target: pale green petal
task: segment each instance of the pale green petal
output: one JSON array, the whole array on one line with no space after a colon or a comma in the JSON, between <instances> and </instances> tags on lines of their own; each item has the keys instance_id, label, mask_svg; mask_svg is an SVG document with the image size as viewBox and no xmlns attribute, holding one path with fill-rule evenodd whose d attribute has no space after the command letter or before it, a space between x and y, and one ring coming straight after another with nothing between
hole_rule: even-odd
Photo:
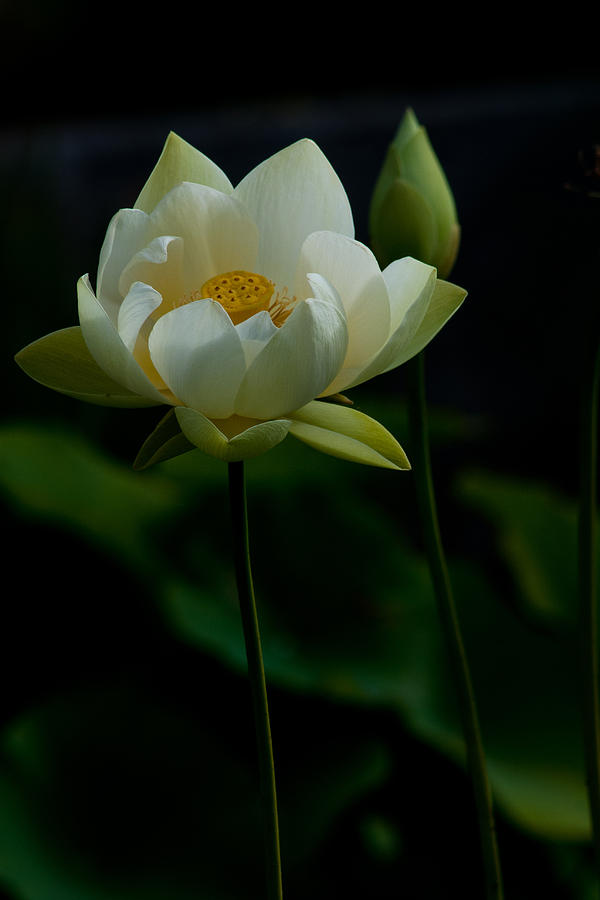
<instances>
[{"instance_id":1,"label":"pale green petal","mask_svg":"<svg viewBox=\"0 0 600 900\"><path fill-rule=\"evenodd\" d=\"M230 193L233 189L229 180L219 167L203 154L171 131L166 141L160 157L149 178L136 201L135 207L148 213L152 212L161 199L176 185L185 181L203 184L225 193Z\"/></svg>"},{"instance_id":2,"label":"pale green petal","mask_svg":"<svg viewBox=\"0 0 600 900\"><path fill-rule=\"evenodd\" d=\"M451 283L437 279L431 302L423 319L416 333L408 345L404 347L401 357L389 365L385 371L395 367L412 358L424 348L435 336L458 309L467 295L467 291Z\"/></svg>"},{"instance_id":3,"label":"pale green petal","mask_svg":"<svg viewBox=\"0 0 600 900\"><path fill-rule=\"evenodd\" d=\"M184 239L182 279L185 292L199 291L207 280L219 274L237 269L256 271L256 260L258 244L258 231L247 210L238 199L203 185L188 183L182 183L173 188L161 201L152 213L150 225L152 236L175 235Z\"/></svg>"},{"instance_id":4,"label":"pale green petal","mask_svg":"<svg viewBox=\"0 0 600 900\"><path fill-rule=\"evenodd\" d=\"M313 232L324 230L337 232L353 237L354 229L351 208L345 191L338 177L323 153L311 140L303 139L279 152L256 167L236 187L234 193L248 208L260 231L260 241L258 271L276 283L280 289L286 287L291 290L300 251L305 238Z\"/></svg>"},{"instance_id":5,"label":"pale green petal","mask_svg":"<svg viewBox=\"0 0 600 900\"><path fill-rule=\"evenodd\" d=\"M321 452L347 460L378 467L394 469L410 469L410 464L401 446L391 434L380 423L354 408L321 401L313 401L290 415L291 423L289 433Z\"/></svg>"},{"instance_id":6,"label":"pale green petal","mask_svg":"<svg viewBox=\"0 0 600 900\"><path fill-rule=\"evenodd\" d=\"M83 336L90 352L102 370L119 384L135 394L139 394L156 403L165 403L165 398L147 377L123 342L115 327L93 293L87 275L80 278L77 285L79 315Z\"/></svg>"},{"instance_id":7,"label":"pale green petal","mask_svg":"<svg viewBox=\"0 0 600 900\"><path fill-rule=\"evenodd\" d=\"M168 312L158 320L151 331L148 344L153 364L175 396L188 406L201 411L210 418L227 418L233 414L235 399L246 370L245 358L239 335L229 316L218 302L207 299L193 302Z\"/></svg>"},{"instance_id":8,"label":"pale green petal","mask_svg":"<svg viewBox=\"0 0 600 900\"><path fill-rule=\"evenodd\" d=\"M290 425L290 420L279 419L256 423L230 439L211 421L198 411L184 407L177 407L175 411L179 425L187 439L205 453L228 462L240 461L258 456L280 443L287 435Z\"/></svg>"},{"instance_id":9,"label":"pale green petal","mask_svg":"<svg viewBox=\"0 0 600 900\"><path fill-rule=\"evenodd\" d=\"M298 304L290 316L263 348L250 366L242 383L235 405L236 414L253 418L270 419L282 416L319 395L332 380L343 362L347 345L346 323L337 305L324 299L307 299ZM318 289L318 281L313 286Z\"/></svg>"},{"instance_id":10,"label":"pale green petal","mask_svg":"<svg viewBox=\"0 0 600 900\"><path fill-rule=\"evenodd\" d=\"M109 377L97 364L88 349L79 326L74 326L47 335L32 343L16 354L15 359L19 366L33 379L46 387L67 395L96 405L129 408L137 408L157 405L157 401L132 393Z\"/></svg>"}]
</instances>

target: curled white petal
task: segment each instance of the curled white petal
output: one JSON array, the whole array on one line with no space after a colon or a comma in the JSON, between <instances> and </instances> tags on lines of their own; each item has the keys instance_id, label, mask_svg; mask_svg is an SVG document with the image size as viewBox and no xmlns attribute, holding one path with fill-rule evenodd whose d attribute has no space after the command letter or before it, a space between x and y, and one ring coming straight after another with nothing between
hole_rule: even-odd
<instances>
[{"instance_id":1,"label":"curled white petal","mask_svg":"<svg viewBox=\"0 0 600 900\"><path fill-rule=\"evenodd\" d=\"M411 258L406 258L392 263L384 272L390 293L394 298L396 327L386 344L373 360L359 372L348 386L352 387L402 364L412 357L416 352L411 349L414 339L427 315L436 290L436 269ZM437 328L441 329L442 321Z\"/></svg>"},{"instance_id":2,"label":"curled white petal","mask_svg":"<svg viewBox=\"0 0 600 900\"><path fill-rule=\"evenodd\" d=\"M162 235L150 241L148 245L136 252L122 271L119 281L119 291L122 297L126 296L134 282L141 282L152 285L163 297L175 300L182 295L184 288L182 274L184 243L182 238L170 235Z\"/></svg>"},{"instance_id":3,"label":"curled white petal","mask_svg":"<svg viewBox=\"0 0 600 900\"><path fill-rule=\"evenodd\" d=\"M250 366L241 385L235 404L235 411L239 415L262 419L277 418L301 406L318 395L333 378L340 367L345 355L348 341L346 323L337 305L325 298L308 298L300 302L283 325L264 347Z\"/></svg>"},{"instance_id":4,"label":"curled white petal","mask_svg":"<svg viewBox=\"0 0 600 900\"><path fill-rule=\"evenodd\" d=\"M141 328L148 317L162 304L162 295L147 284L140 282L136 282L132 285L119 310L117 329L122 341L132 354Z\"/></svg>"},{"instance_id":5,"label":"curled white petal","mask_svg":"<svg viewBox=\"0 0 600 900\"><path fill-rule=\"evenodd\" d=\"M376 259L366 246L345 236L328 232L315 232L307 238L302 248L298 271L297 291L302 289L303 272L308 270L317 271L330 283L335 286L343 304L348 324L349 342L343 365L326 392L333 393L345 389L357 372L361 371L379 350L385 345L390 333L390 302L386 285Z\"/></svg>"},{"instance_id":6,"label":"curled white petal","mask_svg":"<svg viewBox=\"0 0 600 900\"><path fill-rule=\"evenodd\" d=\"M407 257L393 261L382 273L388 289L392 317L391 332L395 332L403 324L407 331L415 333L424 315L433 290L436 272L434 268L411 257Z\"/></svg>"},{"instance_id":7,"label":"curled white petal","mask_svg":"<svg viewBox=\"0 0 600 900\"><path fill-rule=\"evenodd\" d=\"M87 275L80 278L77 286L79 314L83 337L90 352L102 370L117 382L135 393L161 403L165 403L165 396L152 384L125 345L112 322L92 291Z\"/></svg>"},{"instance_id":8,"label":"curled white petal","mask_svg":"<svg viewBox=\"0 0 600 900\"><path fill-rule=\"evenodd\" d=\"M261 311L243 322L237 325L236 329L240 338L244 352L246 361L246 366L249 367L251 363L269 340L277 333L277 329L267 311Z\"/></svg>"},{"instance_id":9,"label":"curled white petal","mask_svg":"<svg viewBox=\"0 0 600 900\"><path fill-rule=\"evenodd\" d=\"M184 292L197 290L209 279L218 274L236 269L256 271L256 259L258 244L258 231L248 212L238 199L209 187L197 184L184 183L176 186L162 199L150 216L150 228L152 236L173 235L183 238L184 244L182 275Z\"/></svg>"},{"instance_id":10,"label":"curled white petal","mask_svg":"<svg viewBox=\"0 0 600 900\"><path fill-rule=\"evenodd\" d=\"M109 225L100 253L96 287L98 299L115 325L117 321L118 310L124 296L119 289L119 281L122 271L129 261L147 242L149 218L145 213L137 209L121 209L113 217Z\"/></svg>"},{"instance_id":11,"label":"curled white petal","mask_svg":"<svg viewBox=\"0 0 600 900\"><path fill-rule=\"evenodd\" d=\"M149 348L151 359L156 369L175 396L188 406L201 412L209 418L227 418L234 413L234 400L246 369L244 353L236 328L221 305L211 300L199 300L170 311L159 319L150 333Z\"/></svg>"}]
</instances>

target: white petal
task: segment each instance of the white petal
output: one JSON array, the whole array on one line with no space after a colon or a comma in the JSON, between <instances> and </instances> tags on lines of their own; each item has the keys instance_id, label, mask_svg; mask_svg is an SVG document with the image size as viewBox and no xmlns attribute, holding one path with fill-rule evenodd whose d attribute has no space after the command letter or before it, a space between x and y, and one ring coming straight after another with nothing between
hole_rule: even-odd
<instances>
[{"instance_id":1,"label":"white petal","mask_svg":"<svg viewBox=\"0 0 600 900\"><path fill-rule=\"evenodd\" d=\"M122 296L126 295L134 282L141 282L153 286L166 300L175 301L184 294L183 273L183 261L184 241L179 237L166 235L155 238L145 247L137 252L123 269L119 282L119 290Z\"/></svg>"},{"instance_id":2,"label":"white petal","mask_svg":"<svg viewBox=\"0 0 600 900\"><path fill-rule=\"evenodd\" d=\"M87 347L99 366L113 379L133 392L161 403L166 402L164 397L151 383L126 347L113 324L92 291L87 274L79 279L77 287L80 324Z\"/></svg>"},{"instance_id":3,"label":"white petal","mask_svg":"<svg viewBox=\"0 0 600 900\"><path fill-rule=\"evenodd\" d=\"M150 217L152 236L175 235L184 239L183 268L184 291L188 292L200 289L206 280L224 272L240 269L256 271L256 257L258 242L258 232L247 211L239 200L203 185L184 183L177 186L162 199Z\"/></svg>"},{"instance_id":4,"label":"white petal","mask_svg":"<svg viewBox=\"0 0 600 900\"><path fill-rule=\"evenodd\" d=\"M224 193L230 193L233 189L227 177L217 165L195 148L172 132L168 136L158 161L136 202L135 207L150 213L164 196L174 187L181 182L194 182L212 187Z\"/></svg>"},{"instance_id":5,"label":"white petal","mask_svg":"<svg viewBox=\"0 0 600 900\"><path fill-rule=\"evenodd\" d=\"M184 403L211 418L227 418L233 414L234 400L246 369L245 358L240 339L233 323L221 305L211 300L199 300L166 313L158 320L149 336L149 349L154 366L174 394Z\"/></svg>"},{"instance_id":6,"label":"white petal","mask_svg":"<svg viewBox=\"0 0 600 900\"><path fill-rule=\"evenodd\" d=\"M242 322L235 327L241 340L246 360L246 365L248 368L258 354L278 330L267 311L262 311Z\"/></svg>"},{"instance_id":7,"label":"white petal","mask_svg":"<svg viewBox=\"0 0 600 900\"><path fill-rule=\"evenodd\" d=\"M240 415L262 419L275 418L296 409L315 397L331 382L343 361L347 345L347 332L345 320L336 305L324 299L308 299L299 303L284 324L265 346L249 368L243 381L235 405L235 411Z\"/></svg>"},{"instance_id":8,"label":"white petal","mask_svg":"<svg viewBox=\"0 0 600 900\"><path fill-rule=\"evenodd\" d=\"M243 201L257 224L260 232L260 240L258 270L281 287L291 288L301 247L306 237L313 231L330 230L353 236L354 228L351 209L343 186L327 159L313 141L301 140L264 161L246 176L235 189L234 195Z\"/></svg>"},{"instance_id":9,"label":"white petal","mask_svg":"<svg viewBox=\"0 0 600 900\"><path fill-rule=\"evenodd\" d=\"M397 321L399 312L405 310L402 318L386 344L375 358L354 379L347 387L352 387L393 368L405 362L415 354L411 349L415 336L419 331L433 298L436 287L436 270L432 267L410 258L393 262L384 273L396 312L393 320ZM443 322L439 323L438 329L442 326Z\"/></svg>"},{"instance_id":10,"label":"white petal","mask_svg":"<svg viewBox=\"0 0 600 900\"><path fill-rule=\"evenodd\" d=\"M141 282L135 282L132 286L120 307L118 319L118 332L123 342L130 352L133 353L140 329L146 320L162 303L162 296L150 286Z\"/></svg>"},{"instance_id":11,"label":"white petal","mask_svg":"<svg viewBox=\"0 0 600 900\"><path fill-rule=\"evenodd\" d=\"M458 286L440 279L438 279L426 311L418 328L409 341L403 344L401 357L393 359L385 371L389 370L413 357L427 345L458 309L466 297L466 291Z\"/></svg>"},{"instance_id":12,"label":"white petal","mask_svg":"<svg viewBox=\"0 0 600 900\"><path fill-rule=\"evenodd\" d=\"M135 253L146 245L149 225L149 218L144 212L134 209L122 209L115 214L110 223L100 253L96 287L98 299L116 326L118 311L124 295L119 289L119 279L124 268Z\"/></svg>"},{"instance_id":13,"label":"white petal","mask_svg":"<svg viewBox=\"0 0 600 900\"><path fill-rule=\"evenodd\" d=\"M418 327L427 307L427 303L433 289L434 282L432 278L435 271L432 267L411 257L406 257L391 263L383 272L383 277L387 285L390 298L392 320L391 325L392 334L408 316L407 325L414 333Z\"/></svg>"},{"instance_id":14,"label":"white petal","mask_svg":"<svg viewBox=\"0 0 600 900\"><path fill-rule=\"evenodd\" d=\"M388 292L378 264L372 252L364 245L345 236L329 232L317 232L310 235L303 244L299 265L299 272L318 272L335 287L343 303L348 324L349 342L344 368L364 365L385 343L389 335L390 315ZM303 286L300 276L296 287L301 296Z\"/></svg>"}]
</instances>

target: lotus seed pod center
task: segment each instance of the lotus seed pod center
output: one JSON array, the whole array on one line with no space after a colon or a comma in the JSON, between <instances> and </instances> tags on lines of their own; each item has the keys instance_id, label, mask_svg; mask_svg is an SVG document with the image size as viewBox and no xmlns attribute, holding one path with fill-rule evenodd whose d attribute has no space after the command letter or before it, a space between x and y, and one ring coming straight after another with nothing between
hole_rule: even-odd
<instances>
[{"instance_id":1,"label":"lotus seed pod center","mask_svg":"<svg viewBox=\"0 0 600 900\"><path fill-rule=\"evenodd\" d=\"M237 270L218 275L205 282L201 289L201 298L206 299L211 299L220 303L229 315L235 325L263 310L267 310L274 290L274 285L262 275L241 270Z\"/></svg>"}]
</instances>

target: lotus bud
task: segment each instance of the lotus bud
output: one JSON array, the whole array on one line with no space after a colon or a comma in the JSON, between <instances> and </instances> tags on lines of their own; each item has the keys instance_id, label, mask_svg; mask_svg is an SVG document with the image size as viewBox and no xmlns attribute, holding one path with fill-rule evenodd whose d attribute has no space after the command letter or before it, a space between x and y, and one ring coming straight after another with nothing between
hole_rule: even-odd
<instances>
[{"instance_id":1,"label":"lotus bud","mask_svg":"<svg viewBox=\"0 0 600 900\"><path fill-rule=\"evenodd\" d=\"M410 256L435 267L440 278L447 278L456 259L460 238L460 232L453 195L443 170L429 140L425 128L420 125L413 111L408 109L389 148L372 196L369 225L373 250L382 268L397 259Z\"/></svg>"}]
</instances>

